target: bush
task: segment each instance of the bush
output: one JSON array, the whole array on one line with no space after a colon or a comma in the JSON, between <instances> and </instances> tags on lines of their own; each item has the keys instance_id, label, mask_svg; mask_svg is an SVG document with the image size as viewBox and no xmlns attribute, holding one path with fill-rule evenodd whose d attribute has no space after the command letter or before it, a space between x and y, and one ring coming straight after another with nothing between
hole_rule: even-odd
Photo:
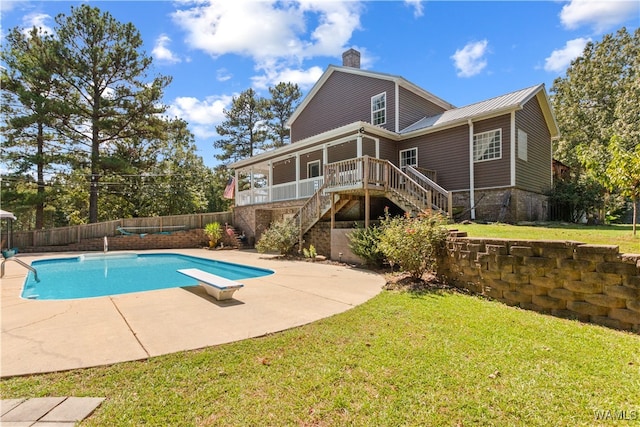
<instances>
[{"instance_id":1,"label":"bush","mask_svg":"<svg viewBox=\"0 0 640 427\"><path fill-rule=\"evenodd\" d=\"M437 265L437 255L444 249L448 232L446 228L446 219L438 214L424 215L417 218L403 217L390 217L386 215L382 222L379 248L391 265L398 264L403 271L407 271L415 278L421 278L426 271L435 270Z\"/></svg>"},{"instance_id":2,"label":"bush","mask_svg":"<svg viewBox=\"0 0 640 427\"><path fill-rule=\"evenodd\" d=\"M347 235L349 242L349 247L354 254L363 260L364 264L369 266L380 267L383 265L384 255L380 249L380 241L381 229L376 226L371 226L366 228L361 228L359 227Z\"/></svg>"},{"instance_id":3,"label":"bush","mask_svg":"<svg viewBox=\"0 0 640 427\"><path fill-rule=\"evenodd\" d=\"M269 228L263 232L259 240L256 244L256 250L261 253L277 251L282 255L285 255L289 253L297 242L299 237L299 229L292 219L277 221L271 224Z\"/></svg>"},{"instance_id":4,"label":"bush","mask_svg":"<svg viewBox=\"0 0 640 427\"><path fill-rule=\"evenodd\" d=\"M222 228L221 224L217 222L212 222L214 223L209 223L205 225L204 231L205 235L209 238L209 243L210 247L214 247L220 239L222 235Z\"/></svg>"}]
</instances>

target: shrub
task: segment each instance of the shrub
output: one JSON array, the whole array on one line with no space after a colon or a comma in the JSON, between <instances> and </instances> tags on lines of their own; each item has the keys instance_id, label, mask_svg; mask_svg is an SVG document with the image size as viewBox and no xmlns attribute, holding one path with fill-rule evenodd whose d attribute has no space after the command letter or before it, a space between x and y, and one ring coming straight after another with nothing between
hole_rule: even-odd
<instances>
[{"instance_id":1,"label":"shrub","mask_svg":"<svg viewBox=\"0 0 640 427\"><path fill-rule=\"evenodd\" d=\"M308 258L312 260L313 261L315 261L317 256L317 252L314 246L315 245L310 245L308 249L307 248L303 248L303 254L305 258Z\"/></svg>"},{"instance_id":2,"label":"shrub","mask_svg":"<svg viewBox=\"0 0 640 427\"><path fill-rule=\"evenodd\" d=\"M284 220L273 222L268 229L263 232L259 240L256 244L256 250L261 253L277 251L282 255L287 255L298 241L299 234L299 230L294 221L290 219Z\"/></svg>"},{"instance_id":3,"label":"shrub","mask_svg":"<svg viewBox=\"0 0 640 427\"><path fill-rule=\"evenodd\" d=\"M222 235L222 229L221 224L217 222L212 222L214 223L209 223L205 225L204 231L205 235L209 238L209 246L214 247L220 239Z\"/></svg>"},{"instance_id":4,"label":"shrub","mask_svg":"<svg viewBox=\"0 0 640 427\"><path fill-rule=\"evenodd\" d=\"M438 214L425 214L417 218L403 217L390 217L386 215L382 222L380 238L380 249L392 266L397 263L403 271L407 271L415 278L421 278L426 271L435 270L437 262L437 256L444 248L448 232L446 228L446 219Z\"/></svg>"},{"instance_id":5,"label":"shrub","mask_svg":"<svg viewBox=\"0 0 640 427\"><path fill-rule=\"evenodd\" d=\"M376 226L371 226L363 229L359 227L347 235L349 242L349 247L355 255L362 259L365 265L379 267L383 266L384 256L379 246L380 242L381 229Z\"/></svg>"}]
</instances>

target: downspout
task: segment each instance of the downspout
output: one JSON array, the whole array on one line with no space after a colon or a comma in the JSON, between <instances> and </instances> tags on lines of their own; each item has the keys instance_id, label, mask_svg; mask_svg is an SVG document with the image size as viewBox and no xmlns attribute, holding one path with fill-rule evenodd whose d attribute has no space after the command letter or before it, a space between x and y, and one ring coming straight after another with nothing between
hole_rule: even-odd
<instances>
[{"instance_id":1,"label":"downspout","mask_svg":"<svg viewBox=\"0 0 640 427\"><path fill-rule=\"evenodd\" d=\"M512 111L510 121L510 151L511 149L510 158L510 165L511 169L510 174L511 181L510 183L511 187L516 187L516 130L515 111Z\"/></svg>"},{"instance_id":2,"label":"downspout","mask_svg":"<svg viewBox=\"0 0 640 427\"><path fill-rule=\"evenodd\" d=\"M471 211L470 209L471 220L476 220L475 203L475 198L474 165L473 140L474 130L473 123L471 119L468 120L469 130L469 162L470 184L470 203Z\"/></svg>"}]
</instances>

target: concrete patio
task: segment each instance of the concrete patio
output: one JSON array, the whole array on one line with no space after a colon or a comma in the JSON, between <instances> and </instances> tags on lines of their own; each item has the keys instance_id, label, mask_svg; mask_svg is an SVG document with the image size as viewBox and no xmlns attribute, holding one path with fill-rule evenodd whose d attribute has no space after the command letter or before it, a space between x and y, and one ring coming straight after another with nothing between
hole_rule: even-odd
<instances>
[{"instance_id":1,"label":"concrete patio","mask_svg":"<svg viewBox=\"0 0 640 427\"><path fill-rule=\"evenodd\" d=\"M380 292L385 282L383 276L348 266L275 259L272 255L259 254L254 251L189 249L151 252L171 252L272 269L276 274L260 278L240 280L245 286L235 294L233 300L217 301L198 286L160 290L79 300L43 301L21 299L20 295L27 272L25 268L13 262L6 263L6 274L2 280L0 376L4 377L76 369L142 359L185 350L191 350L265 335L306 324L345 311L370 299ZM46 255L19 254L20 259L27 263ZM61 257L63 254L47 254L46 257Z\"/></svg>"}]
</instances>

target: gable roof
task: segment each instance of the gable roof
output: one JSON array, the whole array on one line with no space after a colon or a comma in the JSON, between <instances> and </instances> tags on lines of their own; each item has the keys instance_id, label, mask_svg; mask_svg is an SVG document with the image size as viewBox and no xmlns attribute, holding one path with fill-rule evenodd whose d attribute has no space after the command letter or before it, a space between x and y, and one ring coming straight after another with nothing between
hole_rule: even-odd
<instances>
[{"instance_id":1,"label":"gable roof","mask_svg":"<svg viewBox=\"0 0 640 427\"><path fill-rule=\"evenodd\" d=\"M447 110L455 108L455 106L412 83L400 76L384 73L370 71L351 67L330 65L327 69L311 89L307 95L288 120L286 125L290 126L306 107L316 94L322 87L333 73L338 72L368 77L383 80L391 81L427 100Z\"/></svg>"},{"instance_id":2,"label":"gable roof","mask_svg":"<svg viewBox=\"0 0 640 427\"><path fill-rule=\"evenodd\" d=\"M539 97L540 105L544 115L552 137L559 135L557 124L550 108L549 102L544 89L544 84L533 86L462 107L449 110L437 115L424 118L400 131L401 136L412 132L423 131L455 125L468 121L470 119L477 119L485 117L493 116L514 110L520 109L530 100L535 96Z\"/></svg>"}]
</instances>

